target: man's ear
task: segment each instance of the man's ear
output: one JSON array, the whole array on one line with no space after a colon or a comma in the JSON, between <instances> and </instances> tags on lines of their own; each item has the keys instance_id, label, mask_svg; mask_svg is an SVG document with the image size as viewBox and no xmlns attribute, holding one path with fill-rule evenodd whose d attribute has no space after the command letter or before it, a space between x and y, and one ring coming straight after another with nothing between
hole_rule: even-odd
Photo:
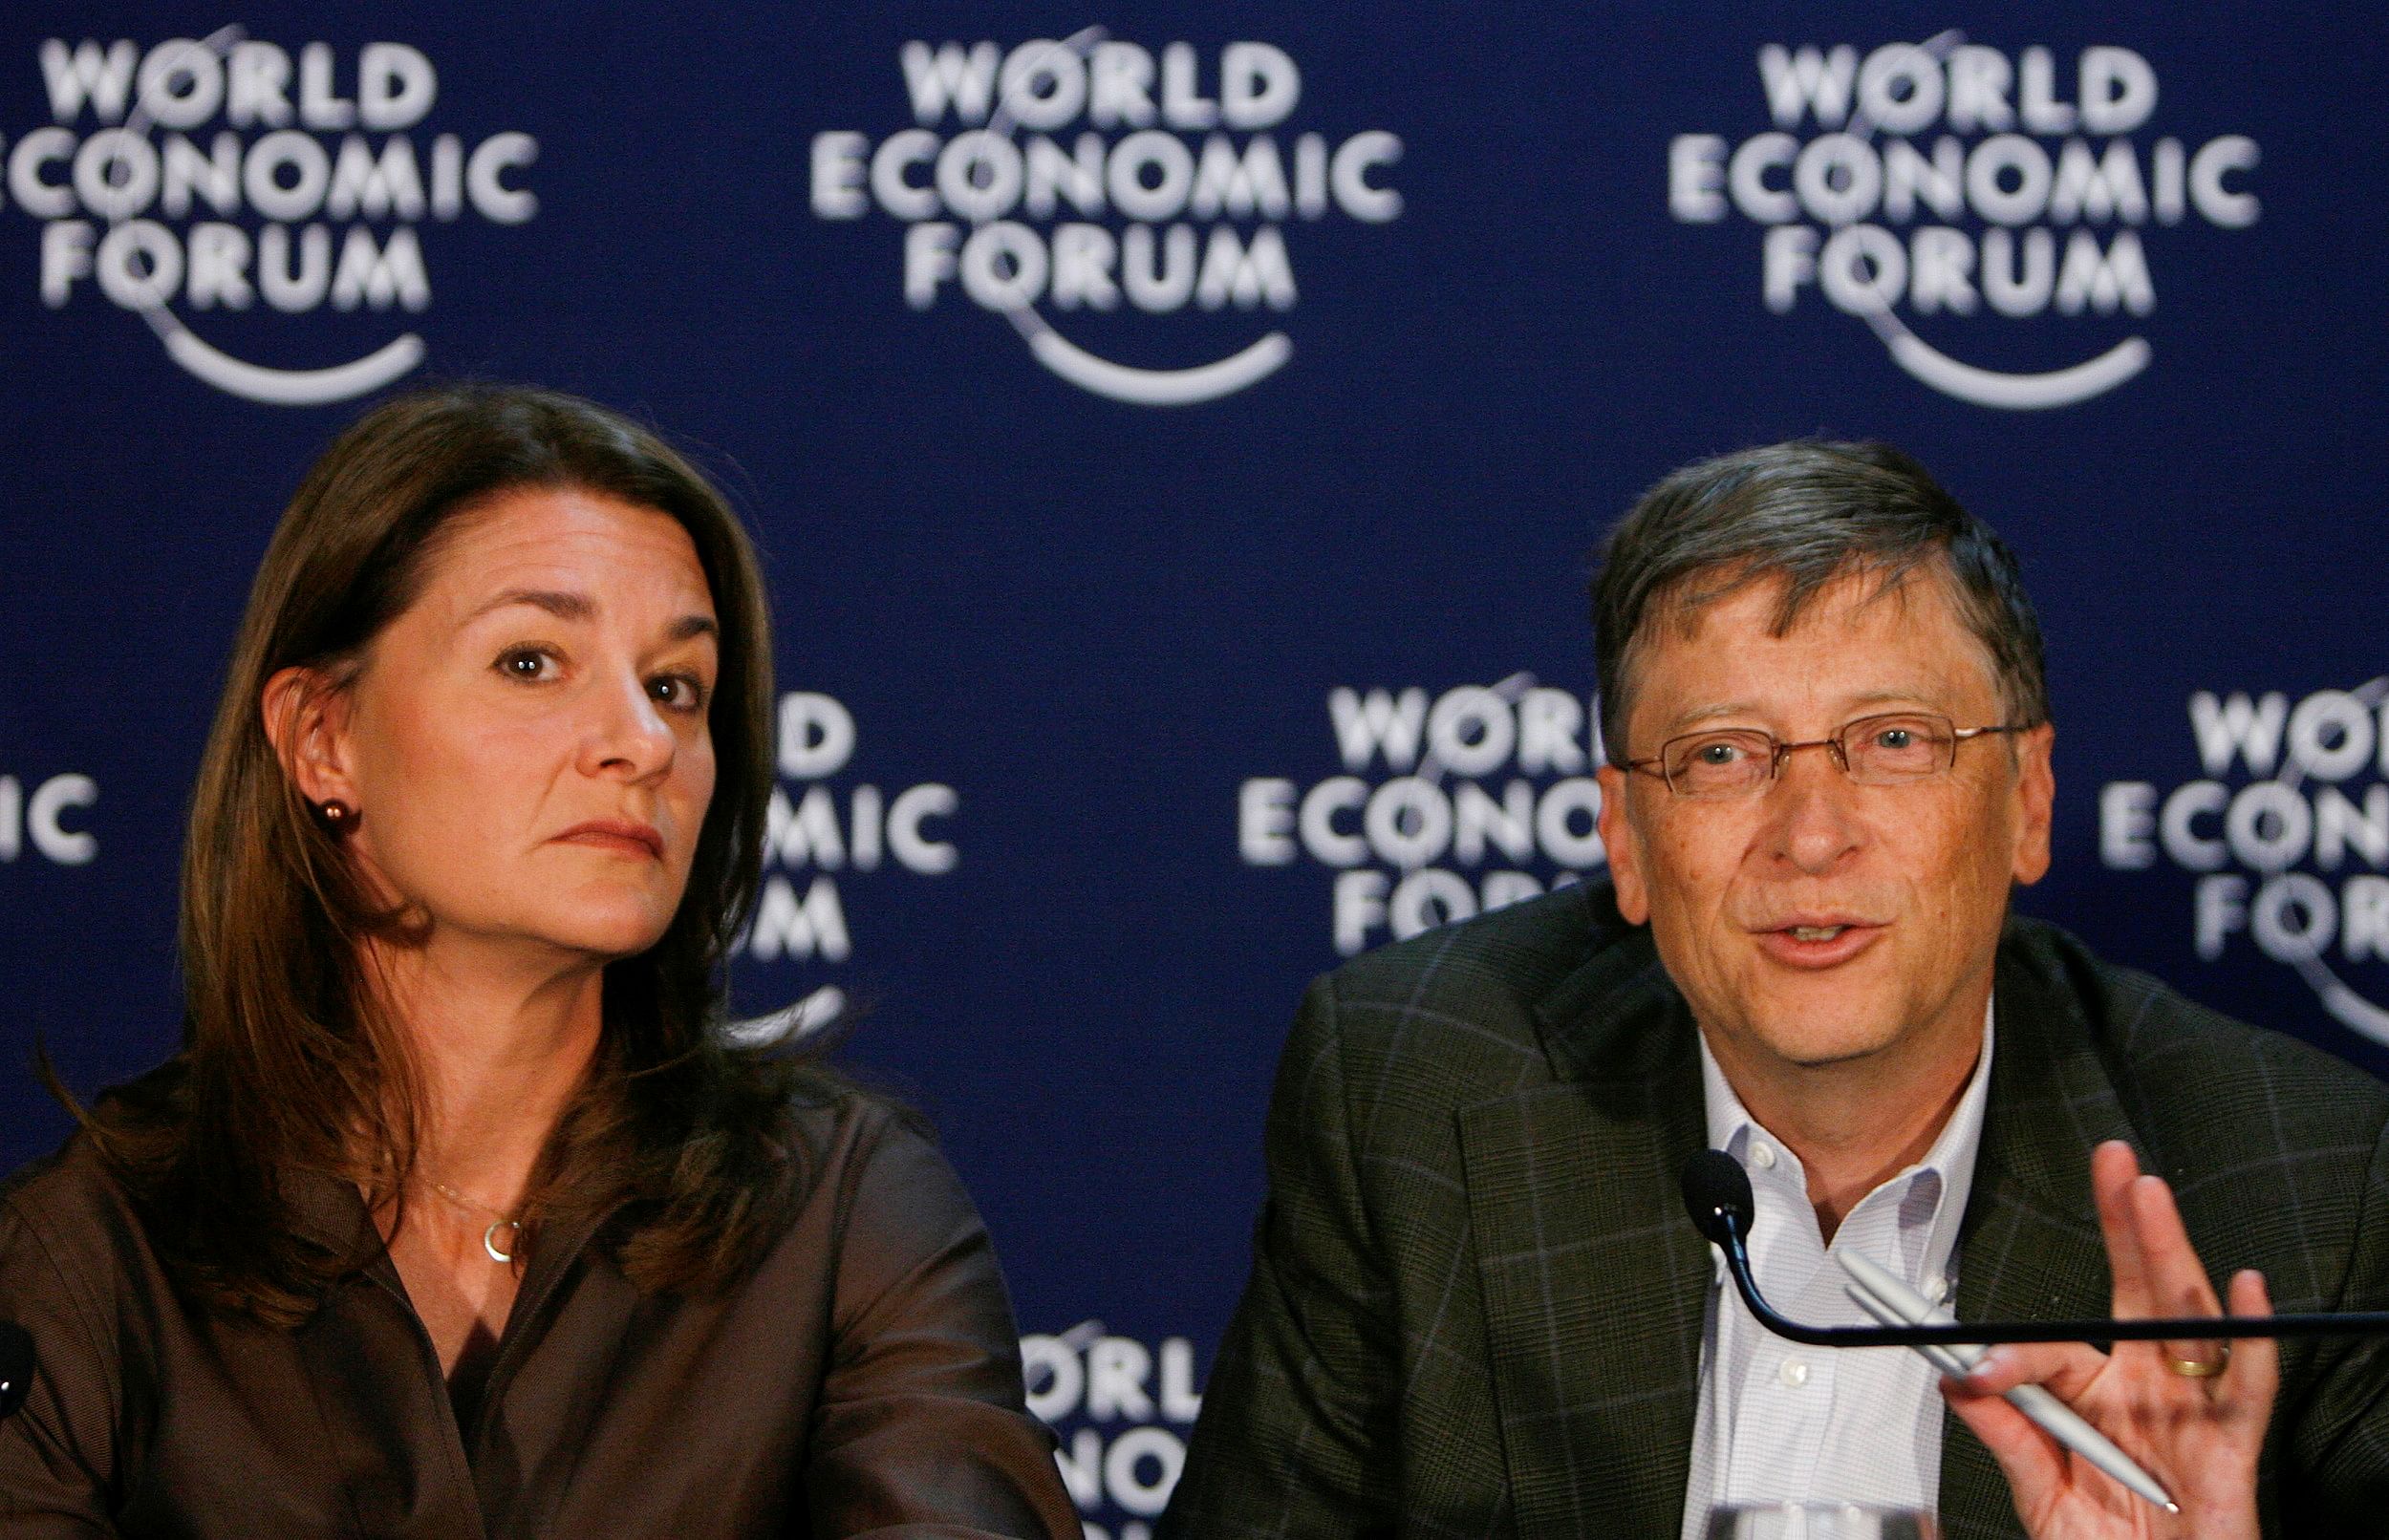
<instances>
[{"instance_id":1,"label":"man's ear","mask_svg":"<svg viewBox=\"0 0 2389 1540\"><path fill-rule=\"evenodd\" d=\"M2017 759L2015 845L2011 874L2019 886L2036 883L2050 867L2054 798L2054 774L2053 765L2054 725L2047 723L2014 736Z\"/></svg>"},{"instance_id":2,"label":"man's ear","mask_svg":"<svg viewBox=\"0 0 2389 1540\"><path fill-rule=\"evenodd\" d=\"M355 807L359 801L349 771L346 733L349 698L322 671L295 666L277 671L268 681L260 701L264 728L285 773L305 800L318 806L335 799Z\"/></svg>"},{"instance_id":3,"label":"man's ear","mask_svg":"<svg viewBox=\"0 0 2389 1540\"><path fill-rule=\"evenodd\" d=\"M1621 914L1629 924L1642 925L1648 919L1647 894L1640 868L1640 851L1625 810L1627 773L1613 765L1604 765L1595 773L1602 792L1598 824L1614 886L1616 902Z\"/></svg>"}]
</instances>

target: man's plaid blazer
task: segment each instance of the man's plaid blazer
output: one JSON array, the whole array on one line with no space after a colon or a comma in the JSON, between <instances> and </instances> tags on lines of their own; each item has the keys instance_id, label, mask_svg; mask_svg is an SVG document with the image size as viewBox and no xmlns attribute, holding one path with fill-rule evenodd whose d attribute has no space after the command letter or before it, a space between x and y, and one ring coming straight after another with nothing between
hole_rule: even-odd
<instances>
[{"instance_id":1,"label":"man's plaid blazer","mask_svg":"<svg viewBox=\"0 0 2389 1540\"><path fill-rule=\"evenodd\" d=\"M1644 930L1625 925L1605 886L1586 885L1379 951L1317 982L1306 996L1280 1067L1265 1137L1269 1188L1249 1285L1217 1358L1164 1540L1282 1540L1364 1535L1676 1540L1687 1486L1710 1251L1683 1213L1678 1172L1706 1136L1694 1026ZM2105 1315L2110 1285L2087 1170L2094 1144L2121 1137L2173 1185L2193 1241L2213 1275L2261 1268L2278 1310L2389 1310L2389 1091L2368 1077L2288 1037L2228 1022L2141 974L2103 965L2060 930L2016 918L2003 935L1995 977L1999 1040L1984 1138L1957 1259L1962 1319ZM2262 1468L2267 1534L2291 1537L2389 1536L2389 1343L2332 1339L2284 1343L2284 1380ZM2004 1480L1985 1447L1952 1417L1945 1422L1940 1509L1948 1540L2021 1534Z\"/></svg>"}]
</instances>

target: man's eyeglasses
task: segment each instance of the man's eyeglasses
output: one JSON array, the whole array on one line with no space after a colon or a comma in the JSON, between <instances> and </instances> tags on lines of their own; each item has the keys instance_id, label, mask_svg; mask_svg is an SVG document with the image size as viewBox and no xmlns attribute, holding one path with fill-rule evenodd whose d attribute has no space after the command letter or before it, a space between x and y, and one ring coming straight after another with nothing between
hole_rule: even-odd
<instances>
[{"instance_id":1,"label":"man's eyeglasses","mask_svg":"<svg viewBox=\"0 0 2389 1540\"><path fill-rule=\"evenodd\" d=\"M1677 798L1716 799L1750 795L1772 783L1792 753L1820 746L1854 782L1870 785L1901 784L1930 779L1953 768L1958 743L1986 734L2024 732L2028 724L2014 723L1958 729L1948 717L1934 713L1905 712L1864 717L1848 722L1827 738L1787 744L1763 729L1717 729L1686 734L1665 741L1656 757L1624 761L1624 768L1660 776Z\"/></svg>"}]
</instances>

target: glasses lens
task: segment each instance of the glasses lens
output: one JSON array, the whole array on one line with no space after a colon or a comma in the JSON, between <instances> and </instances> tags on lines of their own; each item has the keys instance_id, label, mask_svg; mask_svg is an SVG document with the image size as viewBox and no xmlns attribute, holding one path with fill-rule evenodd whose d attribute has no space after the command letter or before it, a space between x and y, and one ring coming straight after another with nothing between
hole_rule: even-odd
<instances>
[{"instance_id":1,"label":"glasses lens","mask_svg":"<svg viewBox=\"0 0 2389 1540\"><path fill-rule=\"evenodd\" d=\"M1924 779L1948 769L1952 761L1955 738L1949 719L1930 714L1899 714L1867 717L1846 725L1840 737L1851 778L1865 783L1883 783Z\"/></svg>"},{"instance_id":2,"label":"glasses lens","mask_svg":"<svg viewBox=\"0 0 2389 1540\"><path fill-rule=\"evenodd\" d=\"M1663 749L1663 760L1670 786L1678 795L1696 797L1730 795L1754 789L1770 776L1775 742L1767 734L1746 731L1721 731L1683 737L1669 741Z\"/></svg>"}]
</instances>

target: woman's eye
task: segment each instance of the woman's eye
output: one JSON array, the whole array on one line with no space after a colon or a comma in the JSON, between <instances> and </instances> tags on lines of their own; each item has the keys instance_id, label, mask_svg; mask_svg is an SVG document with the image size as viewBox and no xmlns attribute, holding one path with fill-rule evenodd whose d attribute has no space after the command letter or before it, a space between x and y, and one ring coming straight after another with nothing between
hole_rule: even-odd
<instances>
[{"instance_id":1,"label":"woman's eye","mask_svg":"<svg viewBox=\"0 0 2389 1540\"><path fill-rule=\"evenodd\" d=\"M662 675L650 683L651 695L659 703L675 709L693 712L701 708L705 704L706 693L702 682L690 674Z\"/></svg>"},{"instance_id":2,"label":"woman's eye","mask_svg":"<svg viewBox=\"0 0 2389 1540\"><path fill-rule=\"evenodd\" d=\"M526 681L536 681L549 677L551 673L552 655L544 650L533 648L513 648L502 653L495 664L498 671L508 677Z\"/></svg>"}]
</instances>

